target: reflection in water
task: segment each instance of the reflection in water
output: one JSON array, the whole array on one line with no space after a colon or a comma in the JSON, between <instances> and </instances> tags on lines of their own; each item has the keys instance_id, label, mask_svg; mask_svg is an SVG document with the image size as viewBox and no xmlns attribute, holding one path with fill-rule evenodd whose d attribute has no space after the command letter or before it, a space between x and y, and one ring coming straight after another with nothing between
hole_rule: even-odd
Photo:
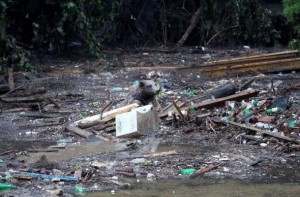
<instances>
[{"instance_id":1,"label":"reflection in water","mask_svg":"<svg viewBox=\"0 0 300 197\"><path fill-rule=\"evenodd\" d=\"M296 184L269 184L247 183L238 181L230 180L224 180L220 181L212 180L198 179L196 180L162 180L151 182L145 180L138 183L133 184L132 188L128 190L124 190L116 191L114 196L119 197L123 196L138 197L159 197L161 196L166 197L170 196L171 197L216 197L298 197L300 194L300 186ZM95 197L100 196L104 197L108 196L112 197L111 191L102 192L88 193L87 197Z\"/></svg>"},{"instance_id":2,"label":"reflection in water","mask_svg":"<svg viewBox=\"0 0 300 197\"><path fill-rule=\"evenodd\" d=\"M52 145L56 144L54 142L36 141L16 141L12 140L0 139L0 153L3 152L10 150L14 150L23 151L27 149L40 148L45 148L51 145Z\"/></svg>"},{"instance_id":3,"label":"reflection in water","mask_svg":"<svg viewBox=\"0 0 300 197\"><path fill-rule=\"evenodd\" d=\"M96 142L81 142L80 144L76 144L68 146L64 149L62 149L57 152L53 152L45 153L46 152L38 153L32 153L30 158L26 157L26 161L30 162L31 163L36 162L42 155L46 155L46 156L49 161L55 161L57 162L63 160L67 160L73 158L87 156L93 154L101 153L106 152L114 152L119 151L126 148L126 143L115 143L98 141Z\"/></svg>"}]
</instances>

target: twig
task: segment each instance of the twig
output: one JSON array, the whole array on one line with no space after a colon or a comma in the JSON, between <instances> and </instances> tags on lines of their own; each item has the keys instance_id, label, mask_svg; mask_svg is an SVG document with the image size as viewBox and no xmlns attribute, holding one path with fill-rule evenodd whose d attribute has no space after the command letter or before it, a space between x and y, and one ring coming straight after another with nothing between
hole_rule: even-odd
<instances>
[{"instance_id":1,"label":"twig","mask_svg":"<svg viewBox=\"0 0 300 197\"><path fill-rule=\"evenodd\" d=\"M233 25L235 26L231 26L222 30L218 32L210 38L210 39L206 44L205 46L208 46L211 41L220 34L224 32L225 31L229 30L229 29L238 27L238 25Z\"/></svg>"},{"instance_id":2,"label":"twig","mask_svg":"<svg viewBox=\"0 0 300 197\"><path fill-rule=\"evenodd\" d=\"M0 153L0 157L1 156L12 153L16 151L15 149L11 150L10 150Z\"/></svg>"},{"instance_id":3,"label":"twig","mask_svg":"<svg viewBox=\"0 0 300 197\"><path fill-rule=\"evenodd\" d=\"M182 113L180 109L174 100L173 102L172 102L174 106L178 112L181 118L184 119L184 115Z\"/></svg>"}]
</instances>

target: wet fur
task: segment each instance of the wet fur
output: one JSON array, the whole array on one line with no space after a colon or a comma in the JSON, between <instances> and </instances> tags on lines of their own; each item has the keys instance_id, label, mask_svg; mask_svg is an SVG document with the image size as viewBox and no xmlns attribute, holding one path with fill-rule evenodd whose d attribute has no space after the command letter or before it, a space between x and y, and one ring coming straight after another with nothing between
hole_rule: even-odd
<instances>
[{"instance_id":1,"label":"wet fur","mask_svg":"<svg viewBox=\"0 0 300 197\"><path fill-rule=\"evenodd\" d=\"M127 105L133 103L137 103L140 105L147 105L151 103L153 104L157 111L161 111L161 107L157 100L156 101L155 95L156 95L160 92L160 88L157 83L156 83L152 80L140 80L137 85L134 85L129 92L124 102L123 101L123 105Z\"/></svg>"}]
</instances>

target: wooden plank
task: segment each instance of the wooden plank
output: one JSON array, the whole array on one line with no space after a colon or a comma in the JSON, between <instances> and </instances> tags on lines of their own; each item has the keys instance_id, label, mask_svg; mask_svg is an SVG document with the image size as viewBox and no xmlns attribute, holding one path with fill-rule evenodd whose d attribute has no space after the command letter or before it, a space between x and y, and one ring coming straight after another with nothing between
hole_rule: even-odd
<instances>
[{"instance_id":1,"label":"wooden plank","mask_svg":"<svg viewBox=\"0 0 300 197\"><path fill-rule=\"evenodd\" d=\"M258 56L254 56L238 58L234 59L222 60L218 62L204 64L194 65L190 67L180 68L177 69L177 72L184 75L188 73L196 73L202 76L207 77L216 77L229 76L241 74L245 73L270 72L278 72L292 70L296 70L300 69L300 61L299 52L294 51L290 52L275 53Z\"/></svg>"},{"instance_id":2,"label":"wooden plank","mask_svg":"<svg viewBox=\"0 0 300 197\"><path fill-rule=\"evenodd\" d=\"M291 50L293 51L288 51L273 53L264 54L249 56L245 56L241 57L233 58L222 60L211 62L204 63L205 67L207 65L222 65L226 64L226 65L230 64L247 63L252 62L263 61L290 58L299 56L299 51L295 50ZM199 66L201 66L200 64Z\"/></svg>"},{"instance_id":3,"label":"wooden plank","mask_svg":"<svg viewBox=\"0 0 300 197\"><path fill-rule=\"evenodd\" d=\"M127 112L135 108L139 107L139 105L135 103L122 107L106 112L101 115L102 114L99 114L92 116L87 117L77 121L71 124L71 126L76 126L80 124L83 125L87 124L90 127L93 122L97 122L99 121L103 118L104 118L108 117L113 118L118 114Z\"/></svg>"},{"instance_id":4,"label":"wooden plank","mask_svg":"<svg viewBox=\"0 0 300 197\"><path fill-rule=\"evenodd\" d=\"M225 103L225 101L232 100L234 100L239 101L244 99L249 98L256 96L260 92L256 90L250 90L242 92L236 94L221 98L213 100L205 101L198 104L193 105L194 109L209 108L215 107L217 106L224 105Z\"/></svg>"}]
</instances>

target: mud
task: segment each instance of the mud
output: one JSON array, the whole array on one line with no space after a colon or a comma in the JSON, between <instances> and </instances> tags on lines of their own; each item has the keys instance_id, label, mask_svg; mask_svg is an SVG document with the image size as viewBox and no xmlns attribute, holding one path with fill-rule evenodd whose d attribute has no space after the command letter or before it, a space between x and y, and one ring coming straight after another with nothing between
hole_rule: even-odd
<instances>
[{"instance_id":1,"label":"mud","mask_svg":"<svg viewBox=\"0 0 300 197\"><path fill-rule=\"evenodd\" d=\"M9 103L1 101L0 128L0 157L4 162L1 167L2 172L6 172L10 169L19 170L26 166L30 168L44 154L50 162L56 162L60 164L57 168L65 174L73 176L76 170L82 169L83 186L94 192L99 191L108 191L110 192L89 194L89 196L110 195L111 190L120 190L115 196L137 196L152 193L148 196L181 196L187 192L193 197L199 192L204 193L208 196L221 196L223 190L228 192L228 196L268 196L271 189L280 196L292 196L300 190L294 183L299 183L299 151L283 151L270 142L270 146L262 147L258 145L242 144L234 137L241 132L239 127L220 127L214 132L204 126L200 130L187 134L183 132L184 124L176 128L168 122L162 122L159 131L151 136L146 136L136 139L124 139L119 142L105 142L99 139L94 142L90 142L73 133L65 131L65 127L76 120L99 113L102 106L108 101L113 101L114 107L118 107L119 101L126 97L126 90L122 92L109 92L114 87L128 88L136 77L154 70L160 73L160 83L167 88L158 100L163 107L179 97L184 100L193 98L195 96L183 94L184 90L199 89L198 94L230 81L240 85L252 76L238 76L234 78L210 79L203 78L196 73L191 73L185 76L178 76L173 69L163 69L164 66L181 66L205 61L204 54L198 53L191 49L186 49L174 54L150 51L138 53L124 53L121 57L126 67L113 67L108 60L99 60L91 59L83 60L47 59L42 62L36 62L40 73L33 78L16 81L16 87L22 88L8 95L12 98L27 94L38 88L44 88L47 92L37 96L51 98L38 102L23 103L17 102ZM63 196L69 196L74 195L72 188L79 183L65 182L55 182L34 179L29 182L25 181L15 181L19 189L10 194L17 196L23 192L29 192L28 196L39 196L47 190L51 190L59 188L65 191ZM299 83L298 72L279 74L278 73L267 75L257 79L251 87L267 91L266 84L270 84L271 80L284 80L284 88ZM240 50L220 50L216 49L209 52L214 60L264 52L266 49ZM190 168L197 169L216 164L218 168L192 180L188 180L179 173L181 169ZM60 140L69 140L65 149L50 153L33 153L19 154L28 149L45 148L55 144ZM159 157L147 157L148 154L158 153L176 150L176 154ZM133 170L134 174L120 174L115 170L126 167ZM132 186L127 192L123 184L115 184L116 177L118 182L127 183L128 176ZM296 90L290 91L296 104L300 93ZM149 173L154 174L156 181L147 183L146 178ZM263 184L273 182L294 184L282 186ZM248 188L247 184L227 180L242 180L253 185ZM144 158L143 162L139 163L132 162L138 158ZM135 184L138 179L148 184ZM229 191L236 187L241 188L235 192ZM131 147L126 145L130 142L136 145ZM49 174L54 172L41 170ZM9 194L9 190L0 195ZM42 105L44 112L39 112ZM47 118L39 116L47 114ZM268 51L275 51L280 49L272 49ZM114 136L113 132L107 136ZM254 187L256 193L251 192ZM13 151L6 154L9 149ZM254 182L260 182L257 186Z\"/></svg>"}]
</instances>

